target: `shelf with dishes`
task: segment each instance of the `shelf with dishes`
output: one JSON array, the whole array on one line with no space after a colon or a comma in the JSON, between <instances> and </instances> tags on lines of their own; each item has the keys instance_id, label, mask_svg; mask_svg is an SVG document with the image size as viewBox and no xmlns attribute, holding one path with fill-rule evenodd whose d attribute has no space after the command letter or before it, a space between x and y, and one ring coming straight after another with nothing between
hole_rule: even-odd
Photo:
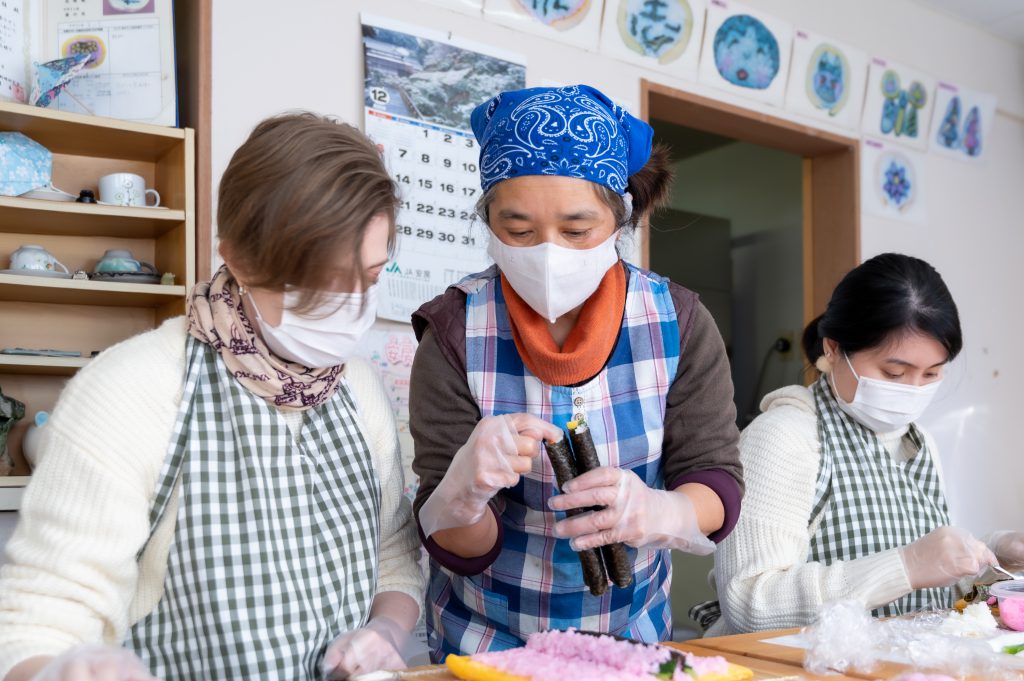
<instances>
[{"instance_id":1,"label":"shelf with dishes","mask_svg":"<svg viewBox=\"0 0 1024 681\"><path fill-rule=\"evenodd\" d=\"M71 376L90 362L91 357L54 357L27 355L10 355L0 353L0 373L54 376Z\"/></svg>"},{"instance_id":2,"label":"shelf with dishes","mask_svg":"<svg viewBox=\"0 0 1024 681\"><path fill-rule=\"evenodd\" d=\"M0 223L5 231L16 231L26 234L42 234L64 236L104 236L118 238L152 238L161 236L179 227L186 219L185 210L176 209L115 206L98 204L52 201L38 199L0 196Z\"/></svg>"},{"instance_id":3,"label":"shelf with dishes","mask_svg":"<svg viewBox=\"0 0 1024 681\"><path fill-rule=\"evenodd\" d=\"M25 417L13 425L7 442L13 462L0 459L0 510L15 509L31 469L20 446L35 413L52 410L68 377L89 364L95 354L185 312L187 290L195 283L195 242L194 131L141 124L0 102L0 132L22 133L11 137L31 149L20 157L46 171L43 179L0 198L0 351L0 390L25 404ZM15 253L24 248L43 252L42 264Z\"/></svg>"},{"instance_id":4,"label":"shelf with dishes","mask_svg":"<svg viewBox=\"0 0 1024 681\"><path fill-rule=\"evenodd\" d=\"M159 285L136 283L118 283L102 281L46 278L42 277L0 273L0 301L61 304L137 307L155 307L185 296L186 287L179 285Z\"/></svg>"}]
</instances>

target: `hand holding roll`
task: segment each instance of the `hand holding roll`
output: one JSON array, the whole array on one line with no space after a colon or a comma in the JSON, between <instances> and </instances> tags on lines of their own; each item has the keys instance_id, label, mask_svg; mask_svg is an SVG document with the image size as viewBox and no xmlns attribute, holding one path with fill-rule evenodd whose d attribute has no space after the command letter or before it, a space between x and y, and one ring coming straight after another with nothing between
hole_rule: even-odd
<instances>
[{"instance_id":1,"label":"hand holding roll","mask_svg":"<svg viewBox=\"0 0 1024 681\"><path fill-rule=\"evenodd\" d=\"M632 471L604 466L583 474L563 486L564 494L553 497L548 503L552 509L566 511L579 508L605 507L592 513L566 518L555 525L556 536L570 539L574 550L580 550L620 542L636 548L670 548L697 555L706 555L714 552L714 544L700 532L696 511L690 499L682 492L652 489Z\"/></svg>"},{"instance_id":2,"label":"hand holding roll","mask_svg":"<svg viewBox=\"0 0 1024 681\"><path fill-rule=\"evenodd\" d=\"M532 461L540 452L540 441L545 438L559 438L563 434L557 427L529 414L516 414L485 417L478 422L466 443L456 453L444 477L420 509L419 518L423 533L428 537L440 530L474 525L484 517L488 501L502 489L515 486L521 474L528 472L532 466Z\"/></svg>"}]
</instances>

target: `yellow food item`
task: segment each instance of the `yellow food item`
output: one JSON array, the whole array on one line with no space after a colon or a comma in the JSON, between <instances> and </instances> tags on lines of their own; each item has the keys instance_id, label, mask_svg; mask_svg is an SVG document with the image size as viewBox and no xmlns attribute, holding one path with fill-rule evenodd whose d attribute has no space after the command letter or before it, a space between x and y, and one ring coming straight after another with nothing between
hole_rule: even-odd
<instances>
[{"instance_id":1,"label":"yellow food item","mask_svg":"<svg viewBox=\"0 0 1024 681\"><path fill-rule=\"evenodd\" d=\"M698 677L698 681L742 681L754 678L754 674L751 669L738 665L732 663L728 663L728 672L724 674L716 673L711 673Z\"/></svg>"},{"instance_id":2,"label":"yellow food item","mask_svg":"<svg viewBox=\"0 0 1024 681\"><path fill-rule=\"evenodd\" d=\"M451 654L445 659L445 664L456 677L465 681L531 681L528 677L511 675L489 666L472 660L469 656L462 656Z\"/></svg>"}]
</instances>

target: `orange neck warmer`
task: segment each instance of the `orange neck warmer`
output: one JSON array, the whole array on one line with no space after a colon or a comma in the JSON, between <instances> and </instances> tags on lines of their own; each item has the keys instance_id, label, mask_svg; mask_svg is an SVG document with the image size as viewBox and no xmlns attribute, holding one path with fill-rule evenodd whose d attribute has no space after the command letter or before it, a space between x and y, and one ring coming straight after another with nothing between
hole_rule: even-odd
<instances>
[{"instance_id":1,"label":"orange neck warmer","mask_svg":"<svg viewBox=\"0 0 1024 681\"><path fill-rule=\"evenodd\" d=\"M594 376L601 371L610 356L619 333L625 308L627 286L626 271L621 262L617 262L606 273L596 291L584 302L575 325L559 350L548 327L548 322L531 308L513 289L505 277L501 274L501 284L515 344L526 367L541 380L551 385L565 386L578 384Z\"/></svg>"}]
</instances>

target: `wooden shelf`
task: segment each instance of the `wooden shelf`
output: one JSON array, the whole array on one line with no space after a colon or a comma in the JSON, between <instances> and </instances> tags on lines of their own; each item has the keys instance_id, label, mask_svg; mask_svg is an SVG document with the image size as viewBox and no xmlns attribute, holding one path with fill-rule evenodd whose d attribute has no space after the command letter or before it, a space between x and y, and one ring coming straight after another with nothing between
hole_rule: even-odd
<instances>
[{"instance_id":1,"label":"wooden shelf","mask_svg":"<svg viewBox=\"0 0 1024 681\"><path fill-rule=\"evenodd\" d=\"M128 307L158 307L186 295L185 286L168 286L156 284L133 284L46 278L7 274L0 274L0 301Z\"/></svg>"},{"instance_id":2,"label":"wooden shelf","mask_svg":"<svg viewBox=\"0 0 1024 681\"><path fill-rule=\"evenodd\" d=\"M90 357L56 357L0 354L0 374L19 374L68 376L72 375L91 361Z\"/></svg>"},{"instance_id":3,"label":"wooden shelf","mask_svg":"<svg viewBox=\"0 0 1024 681\"><path fill-rule=\"evenodd\" d=\"M185 212L181 210L112 206L71 202L60 202L12 197L0 197L0 223L2 231L10 233L39 234L66 236L103 236L119 238L153 238L161 236L172 230L185 220Z\"/></svg>"},{"instance_id":4,"label":"wooden shelf","mask_svg":"<svg viewBox=\"0 0 1024 681\"><path fill-rule=\"evenodd\" d=\"M21 132L55 153L146 161L156 160L185 140L185 130L60 111L10 102L0 102L0 130Z\"/></svg>"}]
</instances>

